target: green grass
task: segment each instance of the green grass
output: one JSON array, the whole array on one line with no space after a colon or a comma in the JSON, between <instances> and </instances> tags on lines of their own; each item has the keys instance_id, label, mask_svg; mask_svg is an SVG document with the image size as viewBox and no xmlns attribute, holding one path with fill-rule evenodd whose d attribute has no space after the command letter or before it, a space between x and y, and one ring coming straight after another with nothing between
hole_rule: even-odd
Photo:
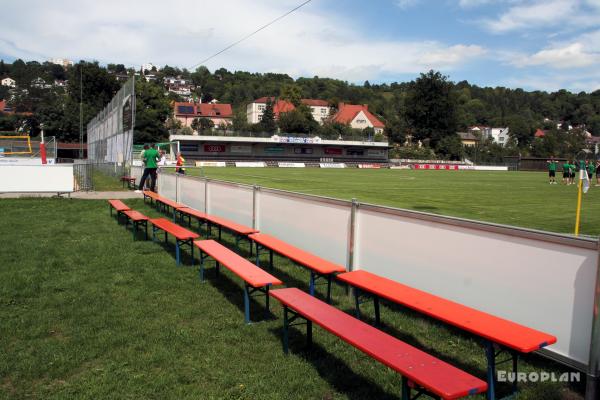
<instances>
[{"instance_id":1,"label":"green grass","mask_svg":"<svg viewBox=\"0 0 600 400\"><path fill-rule=\"evenodd\" d=\"M243 324L242 283L224 269L219 280L209 268L206 284L199 283L196 270L187 266L176 268L172 238L168 246L143 240L132 241L132 233L109 217L107 201L56 199L3 199L0 203L4 215L0 239L0 399L362 399L400 399L400 376L318 327L314 328L314 349L304 349L304 334L300 327L292 332L290 356L284 356L281 347L282 312L278 304L273 305L273 319L250 325ZM385 304L382 309L383 330L482 378L486 375L482 344L469 336L403 309ZM531 383L522 386L521 399L579 399L584 384L572 387L562 383ZM276 256L274 274L290 285L307 290L308 272ZM519 365L523 371L567 371L563 367L535 356L526 356ZM333 295L334 305L351 313L352 304L343 287L335 285ZM127 204L153 217L160 215L140 200L126 200ZM254 317L262 315L261 302L253 304ZM365 305L364 315L373 315L372 307ZM224 236L225 244L232 245L232 237ZM507 386L501 386L500 393L506 393Z\"/></svg>"},{"instance_id":2,"label":"green grass","mask_svg":"<svg viewBox=\"0 0 600 400\"><path fill-rule=\"evenodd\" d=\"M577 195L577 186L548 185L547 174L539 172L432 171L347 169L341 170L310 168L301 169L285 168L203 168L202 173L211 178L245 183L349 200L356 197L360 202L384 205L470 219L570 234L574 232ZM580 233L595 236L600 235L600 188L592 186L583 199ZM200 170L188 169L188 174L201 174Z\"/></svg>"},{"instance_id":3,"label":"green grass","mask_svg":"<svg viewBox=\"0 0 600 400\"><path fill-rule=\"evenodd\" d=\"M94 169L93 174L93 183L95 191L122 191L129 190L126 185L124 188L121 179L104 173L98 169Z\"/></svg>"}]
</instances>

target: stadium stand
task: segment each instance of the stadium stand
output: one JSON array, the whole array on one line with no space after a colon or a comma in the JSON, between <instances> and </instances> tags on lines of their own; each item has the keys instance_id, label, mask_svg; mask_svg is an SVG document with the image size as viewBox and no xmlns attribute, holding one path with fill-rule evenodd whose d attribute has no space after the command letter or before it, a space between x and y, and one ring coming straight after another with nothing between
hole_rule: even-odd
<instances>
[{"instance_id":1,"label":"stadium stand","mask_svg":"<svg viewBox=\"0 0 600 400\"><path fill-rule=\"evenodd\" d=\"M271 290L271 296L278 300L284 308L283 329L283 351L288 354L289 328L296 319L306 319L308 345L312 345L312 326L313 322L374 359L394 370L402 375L402 399L414 399L425 393L435 398L456 399L484 392L488 385L483 381L402 341L391 336L296 288ZM412 397L412 389L417 392L416 397Z\"/></svg>"},{"instance_id":2,"label":"stadium stand","mask_svg":"<svg viewBox=\"0 0 600 400\"><path fill-rule=\"evenodd\" d=\"M419 290L363 270L358 270L337 275L337 279L354 287L356 315L360 319L360 307L362 293L373 299L375 312L375 323L380 324L379 298L381 298L408 308L484 339L486 344L488 399L495 399L495 387L496 367L499 363L495 360L499 355L505 352L509 354L513 364L513 371L517 373L518 354L526 354L552 344L556 342L556 337L486 313ZM517 389L516 385L518 380L513 381L513 393Z\"/></svg>"},{"instance_id":3,"label":"stadium stand","mask_svg":"<svg viewBox=\"0 0 600 400\"><path fill-rule=\"evenodd\" d=\"M200 250L200 280L204 282L204 263L206 258L212 257L215 262L215 270L218 277L220 264L225 267L244 281L244 307L245 321L247 324L251 323L250 314L250 297L257 292L265 295L265 319L269 314L269 287L277 285L282 285L283 282L217 242L213 240L201 240L199 241L194 241L194 245Z\"/></svg>"}]
</instances>

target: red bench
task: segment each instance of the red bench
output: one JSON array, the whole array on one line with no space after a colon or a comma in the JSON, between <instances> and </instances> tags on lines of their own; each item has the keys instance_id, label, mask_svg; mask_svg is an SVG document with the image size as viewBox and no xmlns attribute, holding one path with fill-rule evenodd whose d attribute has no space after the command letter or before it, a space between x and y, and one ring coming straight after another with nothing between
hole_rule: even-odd
<instances>
[{"instance_id":1,"label":"red bench","mask_svg":"<svg viewBox=\"0 0 600 400\"><path fill-rule=\"evenodd\" d=\"M400 340L393 337L296 288L272 290L270 294L281 303L284 309L283 328L283 342L284 352L288 353L289 325L298 318L306 320L308 345L312 345L312 326L313 322L371 357L402 375L402 399L415 399L422 394L428 394L436 398L455 399L484 392L488 385L483 381ZM417 391L417 397L410 397L413 389Z\"/></svg>"},{"instance_id":2,"label":"red bench","mask_svg":"<svg viewBox=\"0 0 600 400\"><path fill-rule=\"evenodd\" d=\"M176 261L178 266L180 263L180 247L187 244L190 248L192 257L192 266L193 264L193 240L199 238L198 234L190 231L164 218L158 218L156 219L151 219L150 222L152 224L153 242L156 238L156 232L160 230L164 231L165 242L167 242L167 235L168 233L174 236L176 244Z\"/></svg>"},{"instance_id":3,"label":"red bench","mask_svg":"<svg viewBox=\"0 0 600 400\"><path fill-rule=\"evenodd\" d=\"M245 322L250 324L250 297L256 292L265 294L265 319L269 315L269 288L273 285L282 285L283 282L214 240L202 240L193 242L200 251L200 279L204 283L204 260L210 256L214 258L217 276L219 273L220 264L224 266L243 280L245 284L244 289L244 300Z\"/></svg>"},{"instance_id":4,"label":"red bench","mask_svg":"<svg viewBox=\"0 0 600 400\"><path fill-rule=\"evenodd\" d=\"M123 188L125 187L125 183L127 183L127 187L130 188L128 189L135 188L135 184L136 178L131 176L123 176L120 178L123 184Z\"/></svg>"},{"instance_id":5,"label":"red bench","mask_svg":"<svg viewBox=\"0 0 600 400\"><path fill-rule=\"evenodd\" d=\"M126 228L130 220L132 223L132 227L133 239L135 240L137 232L139 226L143 226L146 240L148 239L147 223L149 218L143 214L137 211L133 210L127 210L122 213L127 217L126 224Z\"/></svg>"},{"instance_id":6,"label":"red bench","mask_svg":"<svg viewBox=\"0 0 600 400\"><path fill-rule=\"evenodd\" d=\"M116 211L117 221L119 221L120 217L124 211L126 211L130 210L130 207L125 204L120 200L110 199L112 200L108 200L109 206L109 211L111 218L112 216L112 212L113 208Z\"/></svg>"},{"instance_id":7,"label":"red bench","mask_svg":"<svg viewBox=\"0 0 600 400\"><path fill-rule=\"evenodd\" d=\"M198 229L201 229L202 224L207 224L207 236L210 237L212 233L212 225L218 227L218 236L219 242L222 238L222 229L226 229L234 234L236 239L236 247L239 247L240 240L244 238L248 239L250 243L250 251L252 254L252 243L248 237L248 235L259 232L258 230L242 225L226 219L201 212L191 208L185 207L176 209L176 213L183 222L184 217L187 217L189 226L191 226L191 217L198 219Z\"/></svg>"},{"instance_id":8,"label":"red bench","mask_svg":"<svg viewBox=\"0 0 600 400\"><path fill-rule=\"evenodd\" d=\"M457 303L402 284L366 271L359 270L338 275L337 279L354 287L356 314L360 319L361 292L374 300L376 325L380 323L379 297L411 309L485 339L486 344L488 399L495 399L495 369L498 364L495 360L504 350L511 355L514 372L517 373L517 362L519 354L532 352L556 342L556 337ZM513 392L516 391L516 378L513 383ZM494 348L499 347L499 352Z\"/></svg>"},{"instance_id":9,"label":"red bench","mask_svg":"<svg viewBox=\"0 0 600 400\"><path fill-rule=\"evenodd\" d=\"M310 270L310 275L309 288L310 294L314 296L316 281L320 278L327 279L327 302L330 302L332 277L336 273L345 272L345 267L328 261L266 234L259 233L249 235L250 239L256 243L256 265L259 265L259 258L261 248L269 250L269 254L270 268L273 269L273 253L275 252L285 257Z\"/></svg>"},{"instance_id":10,"label":"red bench","mask_svg":"<svg viewBox=\"0 0 600 400\"><path fill-rule=\"evenodd\" d=\"M180 208L188 208L184 204L178 203L162 196L154 192L147 190L143 192L144 198L144 202L146 201L146 197L150 199L151 206L155 200L156 205L159 210L163 212L167 211L170 207L173 211L173 220L175 223L176 217L176 210Z\"/></svg>"}]
</instances>

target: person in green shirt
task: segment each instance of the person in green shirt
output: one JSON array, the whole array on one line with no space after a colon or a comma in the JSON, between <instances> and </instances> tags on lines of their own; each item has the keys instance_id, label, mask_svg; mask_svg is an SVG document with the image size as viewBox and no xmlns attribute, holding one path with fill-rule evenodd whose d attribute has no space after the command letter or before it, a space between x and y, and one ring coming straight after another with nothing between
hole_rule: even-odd
<instances>
[{"instance_id":1,"label":"person in green shirt","mask_svg":"<svg viewBox=\"0 0 600 400\"><path fill-rule=\"evenodd\" d=\"M570 176L570 167L571 167L569 162L568 160L562 165L563 173L563 177L562 182L564 185L568 185L569 184Z\"/></svg>"},{"instance_id":2,"label":"person in green shirt","mask_svg":"<svg viewBox=\"0 0 600 400\"><path fill-rule=\"evenodd\" d=\"M569 184L572 185L574 184L576 172L576 163L574 160L570 162L570 177Z\"/></svg>"},{"instance_id":3,"label":"person in green shirt","mask_svg":"<svg viewBox=\"0 0 600 400\"><path fill-rule=\"evenodd\" d=\"M557 166L558 165L557 161L552 158L554 157L551 157L551 159L547 161L548 165L549 177L549 183L552 184L556 184L555 178Z\"/></svg>"},{"instance_id":4,"label":"person in green shirt","mask_svg":"<svg viewBox=\"0 0 600 400\"><path fill-rule=\"evenodd\" d=\"M588 177L591 184L593 177L595 171L596 173L596 166L594 161L588 161L587 164L587 169Z\"/></svg>"},{"instance_id":5,"label":"person in green shirt","mask_svg":"<svg viewBox=\"0 0 600 400\"><path fill-rule=\"evenodd\" d=\"M147 179L149 175L151 179L150 190L154 192L155 190L157 174L156 175L157 167L157 162L160 158L159 152L156 148L156 145L153 144L150 149L144 151L143 156L143 160L145 164L145 168L142 176L140 181L139 188L143 190L146 179Z\"/></svg>"}]
</instances>

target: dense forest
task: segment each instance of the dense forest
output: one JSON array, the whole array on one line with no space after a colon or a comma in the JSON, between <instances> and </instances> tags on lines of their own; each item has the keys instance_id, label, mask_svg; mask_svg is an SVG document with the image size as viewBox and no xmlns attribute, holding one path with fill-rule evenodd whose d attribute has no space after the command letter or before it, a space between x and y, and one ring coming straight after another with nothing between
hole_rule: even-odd
<instances>
[{"instance_id":1,"label":"dense forest","mask_svg":"<svg viewBox=\"0 0 600 400\"><path fill-rule=\"evenodd\" d=\"M411 82L375 84L367 81L361 85L339 80L319 77L294 79L286 74L235 72L222 68L213 71L201 66L195 71L165 66L152 72L157 80L148 82L140 75L136 82L136 141L165 140L168 136L172 101L181 100L173 93L167 93L162 82L165 77L180 77L194 83L194 96L205 102L215 99L222 103L231 103L235 112L233 131L255 132L279 129L285 132L318 135L325 138L366 138L367 132L354 132L347 127L332 123L318 126L307 111L300 107L274 124L269 121L252 127L246 123L245 108L250 101L263 96L276 96L294 101L300 98L326 99L334 108L340 102L369 105L369 110L386 122L385 134L399 156L452 158L471 157L474 150L478 152L482 161L497 161L505 155L572 156L584 147L584 129L600 137L600 91L575 93L565 90L549 93L542 91L527 92L521 89L478 87L465 81L452 82L450 78L434 71L425 72ZM108 102L122 84L117 78L137 72L120 64L100 65L96 62L80 62L68 68L49 63L17 60L11 64L0 61L0 79L10 77L16 81L16 88L0 87L0 96L15 113L0 113L0 131L25 130L37 134L42 123L46 132L63 141L77 141L79 137L81 95L83 126ZM509 127L511 140L503 147L484 140L476 149L464 148L456 134L474 125ZM534 138L535 129L547 130L543 138ZM55 83L66 80L64 87Z\"/></svg>"}]
</instances>

